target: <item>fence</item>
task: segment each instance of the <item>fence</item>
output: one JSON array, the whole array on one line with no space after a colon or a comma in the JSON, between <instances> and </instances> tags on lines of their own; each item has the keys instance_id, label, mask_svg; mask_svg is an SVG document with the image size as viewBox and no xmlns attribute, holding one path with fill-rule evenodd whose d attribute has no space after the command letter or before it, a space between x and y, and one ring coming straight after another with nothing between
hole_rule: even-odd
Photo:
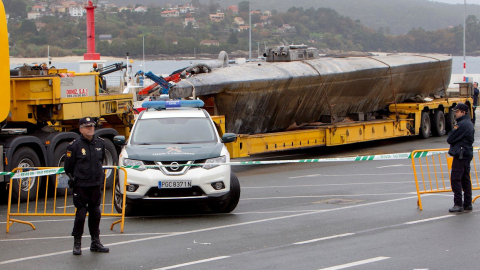
<instances>
[{"instance_id":1,"label":"fence","mask_svg":"<svg viewBox=\"0 0 480 270\"><path fill-rule=\"evenodd\" d=\"M35 226L30 222L12 218L12 217L57 216L75 216L75 207L67 205L68 197L72 190L66 187L66 182L59 177L63 172L63 168L51 168L41 167L35 168L16 168L11 172L16 173L10 178L6 233L8 233L11 226L15 223L19 223L29 225L35 230ZM107 189L106 172L103 188L102 202L100 206L101 208L102 217L119 217L120 219L112 223L110 229L113 230L114 225L120 223L120 230L123 234L124 226L126 189L127 173L124 168L110 167L105 166L104 170L113 170L113 182L111 191ZM28 188L33 181L37 181L36 190L28 189L27 198L25 203L21 202L21 188L18 189L18 198L16 201L16 206L14 206L15 202L12 202L12 185L13 181L20 181L19 185L28 184ZM118 168L124 171L124 182L122 194L119 194L117 175ZM116 209L115 210L115 195L123 196L121 209ZM55 189L49 188L50 181L51 177L55 177ZM35 200L30 202L30 192L36 192ZM58 212L57 208L64 208ZM111 208L106 206L111 204ZM120 210L122 213L116 213ZM107 195L111 193L111 197Z\"/></svg>"},{"instance_id":2,"label":"fence","mask_svg":"<svg viewBox=\"0 0 480 270\"><path fill-rule=\"evenodd\" d=\"M448 149L426 149L424 150L417 150L412 152L412 167L414 175L418 198L417 203L421 211L423 209L421 199L421 194L427 194L445 192L452 192L450 181L451 167L453 158L448 155ZM475 149L473 158L471 164L471 169L473 169L470 174L472 182L472 190L480 190L480 186L478 176L477 165L476 161L480 161L480 149ZM473 200L474 201L480 196L476 196ZM425 155L428 151L429 155Z\"/></svg>"}]
</instances>

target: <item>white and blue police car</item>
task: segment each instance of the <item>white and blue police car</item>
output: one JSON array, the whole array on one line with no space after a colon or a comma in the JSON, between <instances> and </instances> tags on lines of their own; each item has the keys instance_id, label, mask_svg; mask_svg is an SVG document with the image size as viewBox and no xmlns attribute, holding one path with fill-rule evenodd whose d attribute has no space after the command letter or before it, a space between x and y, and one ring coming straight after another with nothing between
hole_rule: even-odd
<instances>
[{"instance_id":1,"label":"white and blue police car","mask_svg":"<svg viewBox=\"0 0 480 270\"><path fill-rule=\"evenodd\" d=\"M240 196L240 182L227 163L231 160L224 143L235 141L235 134L226 133L220 138L214 123L209 114L203 108L203 100L179 100L175 101L149 101L142 104L146 110L141 112L132 128L130 138L126 141L124 136L115 136L114 141L118 144L123 146L119 159L119 166L126 166L127 178L125 209L125 213L129 215L134 213L138 206L148 204L176 201L198 201L206 203L213 212L226 213L233 211L237 206ZM120 213L123 205L123 186L124 172L119 169L119 177L115 189L115 208Z\"/></svg>"}]
</instances>

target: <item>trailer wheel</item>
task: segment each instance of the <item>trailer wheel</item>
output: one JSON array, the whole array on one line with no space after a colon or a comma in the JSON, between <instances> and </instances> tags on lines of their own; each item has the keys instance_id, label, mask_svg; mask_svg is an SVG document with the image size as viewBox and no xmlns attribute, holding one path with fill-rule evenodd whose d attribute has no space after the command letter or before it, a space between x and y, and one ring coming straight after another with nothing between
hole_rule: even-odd
<instances>
[{"instance_id":1,"label":"trailer wheel","mask_svg":"<svg viewBox=\"0 0 480 270\"><path fill-rule=\"evenodd\" d=\"M455 116L453 111L451 107L448 114L447 112L445 119L446 118L445 126L446 128L446 132L450 132L454 128L455 124Z\"/></svg>"},{"instance_id":2,"label":"trailer wheel","mask_svg":"<svg viewBox=\"0 0 480 270\"><path fill-rule=\"evenodd\" d=\"M113 142L106 138L104 139L105 143L105 155L103 163L104 166L117 166L118 162L118 155L115 147L113 143ZM107 188L111 188L113 184L114 170L107 170L105 171L106 175L106 186Z\"/></svg>"},{"instance_id":3,"label":"trailer wheel","mask_svg":"<svg viewBox=\"0 0 480 270\"><path fill-rule=\"evenodd\" d=\"M12 184L12 196L14 200L18 200L20 189L20 201L26 201L28 197L30 201L35 200L37 191L38 181L38 177L26 177L19 179L13 179ZM21 147L13 153L12 161L13 167L18 168L41 167L41 163L39 157L32 148L26 147ZM30 189L30 195L27 194Z\"/></svg>"},{"instance_id":4,"label":"trailer wheel","mask_svg":"<svg viewBox=\"0 0 480 270\"><path fill-rule=\"evenodd\" d=\"M445 116L443 112L439 110L437 110L434 115L432 123L433 133L436 136L441 136L445 135L446 132L445 127Z\"/></svg>"},{"instance_id":5,"label":"trailer wheel","mask_svg":"<svg viewBox=\"0 0 480 270\"><path fill-rule=\"evenodd\" d=\"M213 212L220 213L229 213L235 209L239 201L240 197L240 184L238 179L236 175L232 172L231 171L230 182L230 187L229 198L225 201L221 202L209 203L208 206Z\"/></svg>"},{"instance_id":6,"label":"trailer wheel","mask_svg":"<svg viewBox=\"0 0 480 270\"><path fill-rule=\"evenodd\" d=\"M420 136L425 139L429 137L431 129L431 123L430 119L429 114L428 112L422 112L421 117Z\"/></svg>"},{"instance_id":7,"label":"trailer wheel","mask_svg":"<svg viewBox=\"0 0 480 270\"><path fill-rule=\"evenodd\" d=\"M64 167L65 157L67 149L69 142L62 142L55 148L53 156L53 164L57 167ZM55 175L51 175L49 178L50 183L49 184L51 188L52 189L48 188L51 190L55 189L55 179L56 181ZM56 190L57 194L57 198L59 196L63 196L65 195L65 191L66 189L58 189ZM67 189L67 193L71 194L72 190L71 189ZM65 175L65 173L63 173L58 175L58 178Z\"/></svg>"}]
</instances>

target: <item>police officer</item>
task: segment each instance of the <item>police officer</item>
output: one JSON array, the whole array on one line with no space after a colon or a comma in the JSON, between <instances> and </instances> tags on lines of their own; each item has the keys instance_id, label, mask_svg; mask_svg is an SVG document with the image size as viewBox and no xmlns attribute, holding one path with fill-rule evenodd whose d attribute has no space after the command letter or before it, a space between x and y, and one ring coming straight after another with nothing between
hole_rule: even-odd
<instances>
[{"instance_id":1,"label":"police officer","mask_svg":"<svg viewBox=\"0 0 480 270\"><path fill-rule=\"evenodd\" d=\"M453 157L451 176L451 185L454 195L454 206L448 210L451 212L461 212L465 210L472 210L472 189L470 175L470 163L473 157L474 128L469 115L469 107L463 103L459 103L454 109L454 111L457 123L452 131L448 135L447 142L451 145L448 154ZM464 199L462 203L462 188L463 190Z\"/></svg>"},{"instance_id":2,"label":"police officer","mask_svg":"<svg viewBox=\"0 0 480 270\"><path fill-rule=\"evenodd\" d=\"M473 84L474 88L474 92L472 97L473 99L473 117L472 121L475 126L476 118L476 113L475 113L477 105L478 105L478 99L480 92L480 90L478 88L478 82L474 82Z\"/></svg>"},{"instance_id":3,"label":"police officer","mask_svg":"<svg viewBox=\"0 0 480 270\"><path fill-rule=\"evenodd\" d=\"M88 224L91 237L91 243L90 250L94 252L109 252L109 249L103 246L100 241L99 236L100 232L99 227L101 216L100 206L102 191L101 187L103 186L105 174L102 165L105 154L105 144L103 139L94 135L95 131L94 127L95 123L92 118L87 117L79 120L79 130L82 136L75 140L68 145L64 166L65 171L71 180L69 183L73 189L73 202L76 208L76 213L72 235L74 239L73 255L81 255L81 240L84 230L84 226L87 212L89 213Z\"/></svg>"}]
</instances>

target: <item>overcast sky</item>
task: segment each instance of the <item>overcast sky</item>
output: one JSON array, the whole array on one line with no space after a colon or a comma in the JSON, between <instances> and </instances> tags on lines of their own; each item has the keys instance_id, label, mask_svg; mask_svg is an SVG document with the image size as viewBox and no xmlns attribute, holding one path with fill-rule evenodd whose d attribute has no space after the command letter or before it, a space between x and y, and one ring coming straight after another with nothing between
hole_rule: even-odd
<instances>
[{"instance_id":1,"label":"overcast sky","mask_svg":"<svg viewBox=\"0 0 480 270\"><path fill-rule=\"evenodd\" d=\"M431 1L442 2L452 4L464 4L465 0L429 0ZM466 0L466 3L469 4L475 4L480 5L480 0Z\"/></svg>"}]
</instances>

